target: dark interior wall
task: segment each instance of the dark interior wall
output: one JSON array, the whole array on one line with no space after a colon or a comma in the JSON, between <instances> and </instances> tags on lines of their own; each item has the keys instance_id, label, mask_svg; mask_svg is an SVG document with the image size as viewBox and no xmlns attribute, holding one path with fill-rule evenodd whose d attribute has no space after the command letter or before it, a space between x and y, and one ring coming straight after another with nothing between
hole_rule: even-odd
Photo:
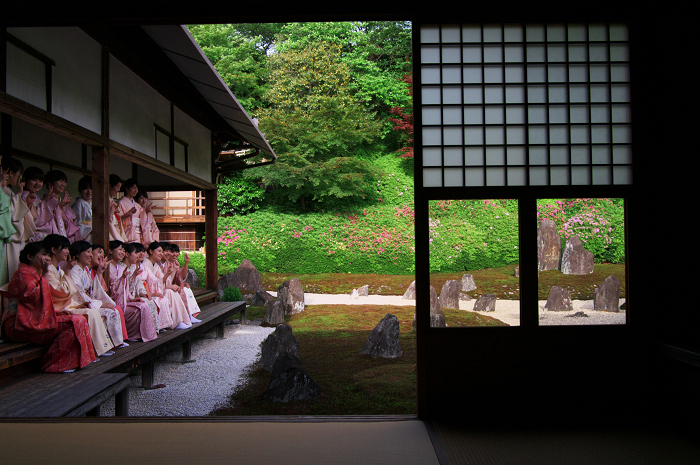
<instances>
[{"instance_id":1,"label":"dark interior wall","mask_svg":"<svg viewBox=\"0 0 700 465\"><path fill-rule=\"evenodd\" d=\"M426 349L420 356L420 409L424 417L449 416L477 425L490 421L500 425L521 420L526 422L577 421L585 419L596 422L618 419L661 418L670 415L695 415L698 411L692 389L698 378L696 369L665 358L658 347L664 343L700 352L700 319L693 296L695 281L694 221L697 197L697 124L693 116L698 106L697 80L691 70L698 45L687 9L673 3L584 2L505 2L455 5L451 2L356 2L318 7L275 1L264 4L214 4L205 1L181 8L171 3L166 10L152 2L139 5L138 14L118 2L109 16L97 11L95 2L72 2L70 9L54 3L41 10L20 1L5 7L5 21L102 23L117 22L210 22L375 19L427 19L447 22L627 21L631 28L632 87L634 158L634 186L627 200L629 325L621 328L524 328L501 331L479 328L472 331L449 331L419 335Z\"/></svg>"}]
</instances>

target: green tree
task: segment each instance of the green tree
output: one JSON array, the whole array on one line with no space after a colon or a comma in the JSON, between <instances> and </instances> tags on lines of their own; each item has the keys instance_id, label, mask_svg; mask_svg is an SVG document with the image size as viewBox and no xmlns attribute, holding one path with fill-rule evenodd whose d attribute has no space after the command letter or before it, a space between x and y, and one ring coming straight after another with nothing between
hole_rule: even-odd
<instances>
[{"instance_id":1,"label":"green tree","mask_svg":"<svg viewBox=\"0 0 700 465\"><path fill-rule=\"evenodd\" d=\"M266 105L265 97L266 87L266 50L258 46L258 37L247 37L236 29L235 25L210 24L212 25L191 25L187 27L224 81L239 101L248 112L254 112L259 108Z\"/></svg>"},{"instance_id":2,"label":"green tree","mask_svg":"<svg viewBox=\"0 0 700 465\"><path fill-rule=\"evenodd\" d=\"M259 111L260 128L267 136L279 157L276 164L254 171L267 184L275 185L275 194L293 202L298 202L304 209L307 201L322 202L332 198L356 200L369 197L378 170L366 161L352 156L377 138L381 124L374 119L374 115L353 97L350 87L352 79L349 67L340 61L340 46L323 42L303 49L292 49L269 56L270 86L267 96L271 106Z\"/></svg>"}]
</instances>

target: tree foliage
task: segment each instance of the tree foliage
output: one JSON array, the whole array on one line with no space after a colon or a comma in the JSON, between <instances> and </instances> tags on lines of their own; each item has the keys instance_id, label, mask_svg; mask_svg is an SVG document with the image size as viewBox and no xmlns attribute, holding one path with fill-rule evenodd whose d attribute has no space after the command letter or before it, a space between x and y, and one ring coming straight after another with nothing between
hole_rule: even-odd
<instances>
[{"instance_id":1,"label":"tree foliage","mask_svg":"<svg viewBox=\"0 0 700 465\"><path fill-rule=\"evenodd\" d=\"M348 68L340 59L340 46L322 43L314 47L279 52L269 58L270 88L267 95L271 106L259 112L260 125L279 157L277 163L256 171L266 183L275 185L277 194L304 205L306 199L322 202L326 197L345 198L366 198L377 171L366 161L353 157L354 152L369 144L378 136L379 124L370 112L352 96L350 89L351 76Z\"/></svg>"},{"instance_id":2,"label":"tree foliage","mask_svg":"<svg viewBox=\"0 0 700 465\"><path fill-rule=\"evenodd\" d=\"M400 153L399 157L404 158L414 158L413 143L414 142L413 135L414 131L413 118L413 110L401 107L393 107L390 113L398 117L390 117L389 120L393 125L393 129L405 134L405 145L396 151ZM409 86L409 96L413 97L413 79L411 74L406 74L403 79Z\"/></svg>"},{"instance_id":3,"label":"tree foliage","mask_svg":"<svg viewBox=\"0 0 700 465\"><path fill-rule=\"evenodd\" d=\"M265 100L266 86L265 50L259 47L257 37L247 37L237 31L235 25L210 24L212 25L192 25L188 28L210 61L232 92L247 111L252 112L266 104Z\"/></svg>"}]
</instances>

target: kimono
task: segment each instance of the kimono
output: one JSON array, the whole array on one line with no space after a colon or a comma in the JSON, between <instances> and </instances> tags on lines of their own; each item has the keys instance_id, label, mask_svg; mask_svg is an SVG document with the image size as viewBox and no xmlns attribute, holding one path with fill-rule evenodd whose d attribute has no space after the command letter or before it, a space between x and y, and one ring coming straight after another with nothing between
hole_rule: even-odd
<instances>
[{"instance_id":1,"label":"kimono","mask_svg":"<svg viewBox=\"0 0 700 465\"><path fill-rule=\"evenodd\" d=\"M26 204L29 210L33 224L33 235L29 238L28 242L37 242L41 241L49 234L53 233L53 215L46 207L43 201L37 197L32 204ZM22 194L22 200L26 202L29 191L25 190Z\"/></svg>"},{"instance_id":2,"label":"kimono","mask_svg":"<svg viewBox=\"0 0 700 465\"><path fill-rule=\"evenodd\" d=\"M10 314L4 321L4 329L9 339L18 342L31 342L50 347L42 359L42 371L48 373L56 373L84 367L96 360L88 325L84 317L56 311L52 302L51 287L45 277L41 276L37 270L26 264L20 264L11 279L4 294L13 302Z\"/></svg>"},{"instance_id":3,"label":"kimono","mask_svg":"<svg viewBox=\"0 0 700 465\"><path fill-rule=\"evenodd\" d=\"M166 307L170 313L172 320L172 328L175 328L178 324L182 323L187 326L191 326L191 320L188 311L179 295L172 290L165 288L164 277L163 271L159 264L153 264L149 259L145 259L142 264L142 268L145 270L147 279L145 283L151 293L159 293L164 296L161 298L154 298L160 308L161 314Z\"/></svg>"},{"instance_id":4,"label":"kimono","mask_svg":"<svg viewBox=\"0 0 700 465\"><path fill-rule=\"evenodd\" d=\"M153 340L157 338L157 328L158 318L157 307L147 299L142 299L135 296L129 289L128 276L124 273L126 268L121 262L116 266L109 262L108 269L110 282L109 287L111 296L116 304L124 309L124 314L126 322L126 328L130 339L141 339L145 342Z\"/></svg>"},{"instance_id":5,"label":"kimono","mask_svg":"<svg viewBox=\"0 0 700 465\"><path fill-rule=\"evenodd\" d=\"M79 229L82 240L92 243L92 202L88 202L81 197L75 201L71 207L76 216L75 222Z\"/></svg>"},{"instance_id":6,"label":"kimono","mask_svg":"<svg viewBox=\"0 0 700 465\"><path fill-rule=\"evenodd\" d=\"M120 318L122 329L122 339L125 340L129 338L127 333L124 313L122 307L116 304L113 299L109 295L109 290L102 275L98 275L95 269L91 270L85 267L86 272L92 281L92 289L91 296L95 299L100 300L103 304L109 304L114 305L115 310L118 312Z\"/></svg>"},{"instance_id":7,"label":"kimono","mask_svg":"<svg viewBox=\"0 0 700 465\"><path fill-rule=\"evenodd\" d=\"M119 200L118 204L117 211L121 219L121 223L123 227L125 242L142 242L141 225L141 217L144 212L141 206L134 200L124 196ZM130 216L124 217L124 214L135 207L137 212Z\"/></svg>"},{"instance_id":8,"label":"kimono","mask_svg":"<svg viewBox=\"0 0 700 465\"><path fill-rule=\"evenodd\" d=\"M82 307L82 302L79 292L74 283L61 269L57 269L52 263L48 268L46 276L47 280L51 286L51 296L53 300L54 306L59 311L64 310L69 313L80 315L87 315L90 334L96 353L98 356L110 350L114 345L110 337L99 310L88 307Z\"/></svg>"},{"instance_id":9,"label":"kimono","mask_svg":"<svg viewBox=\"0 0 700 465\"><path fill-rule=\"evenodd\" d=\"M34 234L36 229L33 218L28 207L23 199L21 193L14 194L8 187L5 191L11 198L11 204L12 224L16 231L5 245L8 268L8 275L10 278L19 267L19 254L29 240Z\"/></svg>"},{"instance_id":10,"label":"kimono","mask_svg":"<svg viewBox=\"0 0 700 465\"><path fill-rule=\"evenodd\" d=\"M51 233L58 234L67 238L72 243L77 240L83 240L79 227L75 223L76 216L72 209L67 205L62 207L59 204L59 199L47 193L42 201L49 212L51 212L53 219L51 223L52 227Z\"/></svg>"},{"instance_id":11,"label":"kimono","mask_svg":"<svg viewBox=\"0 0 700 465\"><path fill-rule=\"evenodd\" d=\"M166 280L166 284L174 284L180 286L180 291L179 293L189 313L193 317L200 313L200 309L191 289L184 286L185 281L182 277L182 268L179 268L175 273L169 276Z\"/></svg>"},{"instance_id":12,"label":"kimono","mask_svg":"<svg viewBox=\"0 0 700 465\"><path fill-rule=\"evenodd\" d=\"M157 225L151 212L147 212L142 209L141 217L140 221L141 225L141 230L142 244L147 247L152 242L159 242L159 229Z\"/></svg>"},{"instance_id":13,"label":"kimono","mask_svg":"<svg viewBox=\"0 0 700 465\"><path fill-rule=\"evenodd\" d=\"M122 225L121 219L116 208L114 212L110 217L109 228L109 241L118 240L122 242L127 242ZM117 204L115 200L111 198L111 200L116 206Z\"/></svg>"},{"instance_id":14,"label":"kimono","mask_svg":"<svg viewBox=\"0 0 700 465\"><path fill-rule=\"evenodd\" d=\"M70 269L70 275L78 291L81 301L89 304L91 308L98 310L103 319L109 335L115 347L116 346L122 346L124 339L122 328L122 320L117 310L113 308L103 307L102 300L93 297L93 280L85 269L78 264Z\"/></svg>"},{"instance_id":15,"label":"kimono","mask_svg":"<svg viewBox=\"0 0 700 465\"><path fill-rule=\"evenodd\" d=\"M11 198L5 192L0 190L0 273L0 286L8 283L9 274L8 273L8 262L6 256L6 244L11 242L11 238L16 232L16 231L12 223Z\"/></svg>"}]
</instances>

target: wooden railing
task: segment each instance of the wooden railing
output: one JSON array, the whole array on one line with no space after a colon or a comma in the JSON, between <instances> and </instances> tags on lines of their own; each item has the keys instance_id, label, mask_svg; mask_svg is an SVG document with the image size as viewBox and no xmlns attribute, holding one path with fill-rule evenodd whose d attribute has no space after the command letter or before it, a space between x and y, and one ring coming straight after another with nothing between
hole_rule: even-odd
<instances>
[{"instance_id":1,"label":"wooden railing","mask_svg":"<svg viewBox=\"0 0 700 465\"><path fill-rule=\"evenodd\" d=\"M149 202L153 203L151 211L157 223L188 221L186 222L204 222L205 214L205 208L204 195L202 191L180 191L176 192L149 192Z\"/></svg>"}]
</instances>

